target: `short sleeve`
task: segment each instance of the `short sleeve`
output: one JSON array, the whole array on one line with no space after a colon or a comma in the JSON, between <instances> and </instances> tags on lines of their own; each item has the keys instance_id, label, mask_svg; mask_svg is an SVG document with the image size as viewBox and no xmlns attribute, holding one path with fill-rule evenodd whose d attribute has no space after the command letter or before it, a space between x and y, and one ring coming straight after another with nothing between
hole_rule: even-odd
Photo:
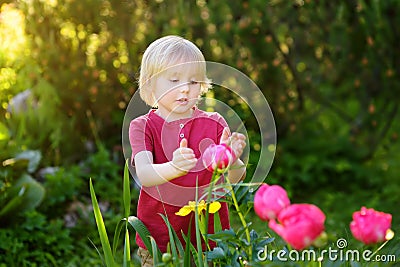
<instances>
[{"instance_id":1,"label":"short sleeve","mask_svg":"<svg viewBox=\"0 0 400 267\"><path fill-rule=\"evenodd\" d=\"M129 129L129 138L132 151L132 155L131 162L133 166L134 164L134 158L136 154L142 151L148 151L152 152L153 150L153 138L152 138L150 130L148 126L146 118L142 117L139 117L131 121Z\"/></svg>"}]
</instances>

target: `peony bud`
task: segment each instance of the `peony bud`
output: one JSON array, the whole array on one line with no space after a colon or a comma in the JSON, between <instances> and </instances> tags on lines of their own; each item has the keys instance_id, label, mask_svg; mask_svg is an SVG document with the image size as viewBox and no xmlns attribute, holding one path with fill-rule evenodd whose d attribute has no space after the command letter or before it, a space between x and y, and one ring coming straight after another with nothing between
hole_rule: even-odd
<instances>
[{"instance_id":1,"label":"peony bud","mask_svg":"<svg viewBox=\"0 0 400 267\"><path fill-rule=\"evenodd\" d=\"M354 237L365 244L372 244L381 242L387 240L387 232L390 231L391 223L392 219L392 215L382 212L376 211L373 209L367 209L366 207L362 207L360 211L353 212L353 220L350 224L350 229Z\"/></svg>"},{"instance_id":2,"label":"peony bud","mask_svg":"<svg viewBox=\"0 0 400 267\"><path fill-rule=\"evenodd\" d=\"M210 171L213 172L216 170L219 172L225 172L228 168L233 162L235 157L233 152L231 148L227 145L226 144L222 144L216 145L217 144L212 144L205 150L202 157L203 161L203 165Z\"/></svg>"},{"instance_id":3,"label":"peony bud","mask_svg":"<svg viewBox=\"0 0 400 267\"><path fill-rule=\"evenodd\" d=\"M281 211L277 217L280 224L279 224L274 220L270 220L269 227L279 235L296 250L301 250L311 245L314 241L324 230L325 215L319 208L311 204L293 204Z\"/></svg>"},{"instance_id":4,"label":"peony bud","mask_svg":"<svg viewBox=\"0 0 400 267\"><path fill-rule=\"evenodd\" d=\"M275 219L278 215L280 211L290 205L290 201L285 190L279 185L274 185L262 184L260 188L257 191L254 198L254 209L257 215L263 220L267 221L271 219Z\"/></svg>"}]
</instances>

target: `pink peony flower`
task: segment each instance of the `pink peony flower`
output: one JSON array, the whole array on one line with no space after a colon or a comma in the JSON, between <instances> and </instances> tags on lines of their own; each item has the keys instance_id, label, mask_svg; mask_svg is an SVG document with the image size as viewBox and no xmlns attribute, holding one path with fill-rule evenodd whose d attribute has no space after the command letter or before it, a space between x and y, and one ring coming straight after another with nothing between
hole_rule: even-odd
<instances>
[{"instance_id":1,"label":"pink peony flower","mask_svg":"<svg viewBox=\"0 0 400 267\"><path fill-rule=\"evenodd\" d=\"M386 232L391 228L392 215L382 212L377 211L373 209L367 209L366 207L362 207L360 211L353 212L353 220L350 224L350 229L354 237L365 244L372 244L380 242L386 240Z\"/></svg>"},{"instance_id":2,"label":"pink peony flower","mask_svg":"<svg viewBox=\"0 0 400 267\"><path fill-rule=\"evenodd\" d=\"M279 185L274 185L262 184L260 188L257 191L254 198L254 209L257 215L263 220L267 221L271 219L275 219L278 215L280 211L290 205L290 201L285 190Z\"/></svg>"},{"instance_id":3,"label":"pink peony flower","mask_svg":"<svg viewBox=\"0 0 400 267\"><path fill-rule=\"evenodd\" d=\"M293 204L281 211L277 217L280 224L279 224L274 220L270 220L269 227L279 235L296 250L301 250L311 245L316 238L324 231L324 227L325 215L319 208L311 204Z\"/></svg>"},{"instance_id":4,"label":"pink peony flower","mask_svg":"<svg viewBox=\"0 0 400 267\"><path fill-rule=\"evenodd\" d=\"M212 144L205 150L202 157L203 161L203 165L210 171L213 172L216 170L220 172L224 172L233 162L235 157L233 152L231 148L227 145L226 144L222 144L216 145L217 144Z\"/></svg>"}]
</instances>

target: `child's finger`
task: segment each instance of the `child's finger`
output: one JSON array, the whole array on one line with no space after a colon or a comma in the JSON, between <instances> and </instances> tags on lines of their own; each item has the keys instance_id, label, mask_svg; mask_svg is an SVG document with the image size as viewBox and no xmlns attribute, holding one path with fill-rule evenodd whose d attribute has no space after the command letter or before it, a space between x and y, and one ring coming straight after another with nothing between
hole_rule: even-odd
<instances>
[{"instance_id":1,"label":"child's finger","mask_svg":"<svg viewBox=\"0 0 400 267\"><path fill-rule=\"evenodd\" d=\"M245 140L246 139L245 135L240 133L235 132L233 133L232 134L232 138L241 140Z\"/></svg>"},{"instance_id":2,"label":"child's finger","mask_svg":"<svg viewBox=\"0 0 400 267\"><path fill-rule=\"evenodd\" d=\"M187 148L187 144L188 146L187 142L188 143L186 138L183 138L180 143L180 148Z\"/></svg>"},{"instance_id":3,"label":"child's finger","mask_svg":"<svg viewBox=\"0 0 400 267\"><path fill-rule=\"evenodd\" d=\"M220 143L221 144L228 144L229 142L230 132L229 127L225 127L223 130L223 132L221 136Z\"/></svg>"}]
</instances>

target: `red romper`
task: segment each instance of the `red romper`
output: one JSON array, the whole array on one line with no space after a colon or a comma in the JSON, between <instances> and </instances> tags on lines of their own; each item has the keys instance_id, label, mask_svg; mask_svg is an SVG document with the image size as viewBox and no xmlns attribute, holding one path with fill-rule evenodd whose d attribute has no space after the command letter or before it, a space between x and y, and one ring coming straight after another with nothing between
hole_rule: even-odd
<instances>
[{"instance_id":1,"label":"red romper","mask_svg":"<svg viewBox=\"0 0 400 267\"><path fill-rule=\"evenodd\" d=\"M228 125L221 115L215 112L207 112L194 108L193 117L167 122L152 110L148 113L131 121L129 131L129 137L132 150L132 160L138 152L146 150L152 152L154 164L164 163L172 160L173 152L178 148L182 138L188 139L188 147L192 149L198 161L196 166L187 174L158 186L146 187L141 187L137 208L137 216L146 226L162 252L166 252L169 239L167 227L160 214L166 215L183 245L185 244L180 231L187 235L191 216L193 216L191 229L191 242L195 245L194 214L182 217L174 214L183 206L195 200L196 186L196 178L198 179L199 191L198 195L201 196L207 188L213 174L204 168L201 158L202 152L212 143L218 144L224 128ZM228 208L226 202L221 202L222 208L218 211L223 229L230 229ZM211 213L207 232L213 233L214 221ZM143 242L137 233L136 240L138 246L145 248ZM210 242L211 248L215 245Z\"/></svg>"}]
</instances>

